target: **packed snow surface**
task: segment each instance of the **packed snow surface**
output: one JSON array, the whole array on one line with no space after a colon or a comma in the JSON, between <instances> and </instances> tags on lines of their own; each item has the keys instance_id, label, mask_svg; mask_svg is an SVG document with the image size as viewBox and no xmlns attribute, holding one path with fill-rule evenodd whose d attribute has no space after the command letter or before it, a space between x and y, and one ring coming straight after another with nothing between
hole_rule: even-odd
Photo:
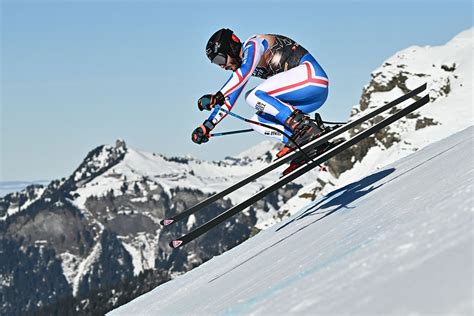
<instances>
[{"instance_id":1,"label":"packed snow surface","mask_svg":"<svg viewBox=\"0 0 474 316\"><path fill-rule=\"evenodd\" d=\"M288 219L262 232L248 241L111 312L111 315L242 314L262 314L269 315L293 313L318 314L379 314L383 313L404 314L473 314L473 236L474 128L470 127L379 170L375 170L358 180L319 198Z\"/></svg>"}]
</instances>

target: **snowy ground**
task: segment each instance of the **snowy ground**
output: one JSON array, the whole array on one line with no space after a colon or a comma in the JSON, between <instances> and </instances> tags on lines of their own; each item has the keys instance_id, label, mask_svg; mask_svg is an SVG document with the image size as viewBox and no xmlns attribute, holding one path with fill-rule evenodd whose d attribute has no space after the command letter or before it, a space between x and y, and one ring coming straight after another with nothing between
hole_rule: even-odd
<instances>
[{"instance_id":1,"label":"snowy ground","mask_svg":"<svg viewBox=\"0 0 474 316\"><path fill-rule=\"evenodd\" d=\"M110 315L247 314L284 315L289 313L318 314L394 314L398 315L419 314L452 314L473 315L473 240L474 128L470 127L462 132L433 144L405 158L364 177L315 201L287 220L264 231L236 248L161 286L114 311Z\"/></svg>"}]
</instances>

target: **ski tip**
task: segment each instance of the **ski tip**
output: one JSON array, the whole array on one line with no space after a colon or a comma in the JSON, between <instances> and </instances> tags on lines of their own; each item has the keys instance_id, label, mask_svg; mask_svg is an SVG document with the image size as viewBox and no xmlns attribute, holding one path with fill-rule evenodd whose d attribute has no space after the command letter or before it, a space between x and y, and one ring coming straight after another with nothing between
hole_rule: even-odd
<instances>
[{"instance_id":1,"label":"ski tip","mask_svg":"<svg viewBox=\"0 0 474 316\"><path fill-rule=\"evenodd\" d=\"M170 247L174 248L178 248L183 242L182 240L174 240L169 243Z\"/></svg>"},{"instance_id":2,"label":"ski tip","mask_svg":"<svg viewBox=\"0 0 474 316\"><path fill-rule=\"evenodd\" d=\"M161 220L160 223L163 226L167 226L173 223L175 221L171 219L163 219L165 220Z\"/></svg>"}]
</instances>

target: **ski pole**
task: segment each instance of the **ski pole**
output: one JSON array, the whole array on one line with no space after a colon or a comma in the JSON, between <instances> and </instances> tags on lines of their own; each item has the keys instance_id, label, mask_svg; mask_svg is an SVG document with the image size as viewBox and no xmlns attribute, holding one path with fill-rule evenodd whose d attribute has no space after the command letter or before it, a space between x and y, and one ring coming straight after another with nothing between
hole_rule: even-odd
<instances>
[{"instance_id":1,"label":"ski pole","mask_svg":"<svg viewBox=\"0 0 474 316\"><path fill-rule=\"evenodd\" d=\"M224 132L216 133L212 133L207 136L211 137L222 136L228 135L242 133L251 132L255 131L252 129L243 129L245 130L240 130Z\"/></svg>"},{"instance_id":2,"label":"ski pole","mask_svg":"<svg viewBox=\"0 0 474 316\"><path fill-rule=\"evenodd\" d=\"M251 129L247 129L243 130L239 130L226 132L216 133L212 133L207 136L211 137L222 136L234 134L241 133L249 132L253 132L255 130ZM327 169L325 166L321 166L320 164L320 171L327 171Z\"/></svg>"},{"instance_id":3,"label":"ski pole","mask_svg":"<svg viewBox=\"0 0 474 316\"><path fill-rule=\"evenodd\" d=\"M302 153L309 161L313 161L313 159L297 144L293 138L283 131L280 130L272 126L259 122L248 119L243 117L224 108L217 104L216 103L216 107L220 110L227 114L243 121L249 123L268 128L282 134L288 138Z\"/></svg>"},{"instance_id":4,"label":"ski pole","mask_svg":"<svg viewBox=\"0 0 474 316\"><path fill-rule=\"evenodd\" d=\"M322 121L324 124L335 125L343 125L348 123L346 122L336 122Z\"/></svg>"}]
</instances>

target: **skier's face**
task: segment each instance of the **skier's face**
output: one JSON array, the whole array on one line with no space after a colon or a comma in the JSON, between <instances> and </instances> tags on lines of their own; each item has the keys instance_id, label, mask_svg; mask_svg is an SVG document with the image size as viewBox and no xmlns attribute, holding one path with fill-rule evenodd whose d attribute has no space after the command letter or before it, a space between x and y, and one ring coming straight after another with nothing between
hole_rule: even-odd
<instances>
[{"instance_id":1,"label":"skier's face","mask_svg":"<svg viewBox=\"0 0 474 316\"><path fill-rule=\"evenodd\" d=\"M222 65L220 65L222 69L234 71L238 69L238 64L237 60L232 57L228 55L227 54L226 64Z\"/></svg>"}]
</instances>

